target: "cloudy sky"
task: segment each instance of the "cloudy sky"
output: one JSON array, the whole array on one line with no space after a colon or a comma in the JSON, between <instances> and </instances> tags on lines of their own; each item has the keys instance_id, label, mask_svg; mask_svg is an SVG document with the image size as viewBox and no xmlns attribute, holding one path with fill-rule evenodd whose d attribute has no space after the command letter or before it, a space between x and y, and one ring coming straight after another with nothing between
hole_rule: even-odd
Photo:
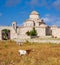
<instances>
[{"instance_id":1,"label":"cloudy sky","mask_svg":"<svg viewBox=\"0 0 60 65\"><path fill-rule=\"evenodd\" d=\"M34 10L35 10L40 13L40 18L45 19L43 20L47 23L45 24L52 25L56 25L60 27L60 0L0 0L0 25L9 25L14 21L16 21L18 25L24 24L22 23L28 18L29 18L30 13Z\"/></svg>"}]
</instances>

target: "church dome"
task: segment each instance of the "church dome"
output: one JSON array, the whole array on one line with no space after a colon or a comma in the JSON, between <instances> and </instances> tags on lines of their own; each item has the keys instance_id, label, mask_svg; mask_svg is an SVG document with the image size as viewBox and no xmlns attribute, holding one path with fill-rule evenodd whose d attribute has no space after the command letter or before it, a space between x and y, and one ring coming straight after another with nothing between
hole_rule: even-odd
<instances>
[{"instance_id":1,"label":"church dome","mask_svg":"<svg viewBox=\"0 0 60 65\"><path fill-rule=\"evenodd\" d=\"M41 24L40 27L47 27L47 25L45 24Z\"/></svg>"},{"instance_id":2,"label":"church dome","mask_svg":"<svg viewBox=\"0 0 60 65\"><path fill-rule=\"evenodd\" d=\"M36 11L32 11L31 14L32 15L38 15L40 14Z\"/></svg>"},{"instance_id":3,"label":"church dome","mask_svg":"<svg viewBox=\"0 0 60 65\"><path fill-rule=\"evenodd\" d=\"M52 25L52 27L58 27L56 25Z\"/></svg>"},{"instance_id":4,"label":"church dome","mask_svg":"<svg viewBox=\"0 0 60 65\"><path fill-rule=\"evenodd\" d=\"M35 11L32 11L30 15L30 19L36 19L34 20L39 19L39 13Z\"/></svg>"}]
</instances>

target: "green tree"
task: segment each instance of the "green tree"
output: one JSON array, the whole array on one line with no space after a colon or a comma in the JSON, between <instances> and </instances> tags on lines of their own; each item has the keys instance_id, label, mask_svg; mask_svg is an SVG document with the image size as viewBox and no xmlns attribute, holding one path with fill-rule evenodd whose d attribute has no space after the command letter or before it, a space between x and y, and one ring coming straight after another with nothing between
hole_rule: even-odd
<instances>
[{"instance_id":1,"label":"green tree","mask_svg":"<svg viewBox=\"0 0 60 65\"><path fill-rule=\"evenodd\" d=\"M25 33L29 36L37 36L37 32L34 27L30 32L28 31Z\"/></svg>"}]
</instances>

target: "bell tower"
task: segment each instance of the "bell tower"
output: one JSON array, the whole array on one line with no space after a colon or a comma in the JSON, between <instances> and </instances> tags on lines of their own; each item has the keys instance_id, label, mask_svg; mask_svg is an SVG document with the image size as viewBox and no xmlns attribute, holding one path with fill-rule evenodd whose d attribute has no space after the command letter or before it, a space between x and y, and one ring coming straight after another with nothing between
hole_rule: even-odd
<instances>
[{"instance_id":1,"label":"bell tower","mask_svg":"<svg viewBox=\"0 0 60 65\"><path fill-rule=\"evenodd\" d=\"M14 20L14 22L12 22L12 26L16 32L17 30L17 24Z\"/></svg>"}]
</instances>

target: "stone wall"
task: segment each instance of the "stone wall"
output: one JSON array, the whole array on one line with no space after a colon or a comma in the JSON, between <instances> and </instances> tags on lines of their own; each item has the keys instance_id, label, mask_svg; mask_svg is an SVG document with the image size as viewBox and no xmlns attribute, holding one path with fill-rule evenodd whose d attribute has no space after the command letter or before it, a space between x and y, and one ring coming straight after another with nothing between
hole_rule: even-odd
<instances>
[{"instance_id":1,"label":"stone wall","mask_svg":"<svg viewBox=\"0 0 60 65\"><path fill-rule=\"evenodd\" d=\"M60 28L56 28L52 29L52 37L59 38L60 38Z\"/></svg>"},{"instance_id":2,"label":"stone wall","mask_svg":"<svg viewBox=\"0 0 60 65\"><path fill-rule=\"evenodd\" d=\"M3 29L7 29L10 30L10 39L12 39L17 38L17 34L14 29L10 26L0 26L0 40L2 40L2 31Z\"/></svg>"},{"instance_id":3,"label":"stone wall","mask_svg":"<svg viewBox=\"0 0 60 65\"><path fill-rule=\"evenodd\" d=\"M18 28L18 32L17 30L18 36L17 34L18 38L31 38L25 34L27 33L25 32L30 31L34 28L32 27L22 27ZM37 36L42 37L46 37L46 31L47 33L46 28L47 27L35 27L35 28L37 32ZM48 29L48 31L49 31L49 30Z\"/></svg>"},{"instance_id":4,"label":"stone wall","mask_svg":"<svg viewBox=\"0 0 60 65\"><path fill-rule=\"evenodd\" d=\"M27 39L25 38L30 38L30 37L26 35L26 32L32 30L33 27L20 27L20 29L19 27L17 31L18 35L17 33L17 38L20 38L25 39L23 38Z\"/></svg>"},{"instance_id":5,"label":"stone wall","mask_svg":"<svg viewBox=\"0 0 60 65\"><path fill-rule=\"evenodd\" d=\"M28 31L30 31L34 28L30 26L29 27L27 26L22 26L17 28L17 33L12 26L0 26L0 40L2 40L2 31L3 29L7 29L10 30L10 39L20 38L25 39L31 38L29 37L31 36L27 36L26 33ZM40 27L35 27L36 31L37 31L37 35L40 37L46 37L47 36L46 33L49 33L49 35L51 31L51 36L56 38L60 38L60 28L55 27L51 27L51 30L49 27L46 31L46 27L42 27L38 26ZM50 29L50 30L49 31L49 29Z\"/></svg>"},{"instance_id":6,"label":"stone wall","mask_svg":"<svg viewBox=\"0 0 60 65\"><path fill-rule=\"evenodd\" d=\"M21 28L20 29L20 34L26 34L26 32L32 30L33 27L23 27Z\"/></svg>"},{"instance_id":7,"label":"stone wall","mask_svg":"<svg viewBox=\"0 0 60 65\"><path fill-rule=\"evenodd\" d=\"M37 33L39 37L43 37L46 36L46 31L45 33L46 28L42 27L36 27Z\"/></svg>"}]
</instances>

